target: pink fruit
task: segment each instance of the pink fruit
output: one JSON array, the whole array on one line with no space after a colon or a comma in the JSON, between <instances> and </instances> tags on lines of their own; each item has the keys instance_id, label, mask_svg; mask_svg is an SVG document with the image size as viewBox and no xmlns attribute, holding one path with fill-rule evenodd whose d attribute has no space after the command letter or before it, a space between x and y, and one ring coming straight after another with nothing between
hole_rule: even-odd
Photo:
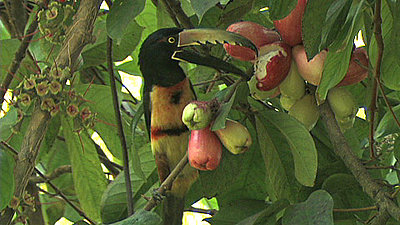
<instances>
[{"instance_id":1,"label":"pink fruit","mask_svg":"<svg viewBox=\"0 0 400 225\"><path fill-rule=\"evenodd\" d=\"M255 45L259 48L264 45L272 43L281 39L280 35L277 32L262 26L256 23L248 21L244 21L242 22L238 22L230 25L227 29L227 31L238 33L252 41ZM229 55L240 60L247 61L254 60L256 57L255 52L248 48L236 45L224 44L225 49Z\"/></svg>"},{"instance_id":2,"label":"pink fruit","mask_svg":"<svg viewBox=\"0 0 400 225\"><path fill-rule=\"evenodd\" d=\"M270 90L276 87L285 79L288 74L291 64L291 47L285 43L281 41L270 44L261 47L259 52L259 56L254 64L255 75L258 81L257 86L258 90L266 91Z\"/></svg>"},{"instance_id":3,"label":"pink fruit","mask_svg":"<svg viewBox=\"0 0 400 225\"><path fill-rule=\"evenodd\" d=\"M283 41L284 41L293 47L294 46L302 43L302 20L306 6L307 0L298 0L298 3L295 9L293 9L291 13L286 17L280 20L277 20L273 22L275 27L278 31L282 37Z\"/></svg>"},{"instance_id":4,"label":"pink fruit","mask_svg":"<svg viewBox=\"0 0 400 225\"><path fill-rule=\"evenodd\" d=\"M201 130L191 130L191 136L189 141L188 150L188 157L190 165L195 168L201 170L215 170L218 166L220 162L222 154L222 146L218 138L215 133L211 131L209 127L207 127Z\"/></svg>"},{"instance_id":5,"label":"pink fruit","mask_svg":"<svg viewBox=\"0 0 400 225\"><path fill-rule=\"evenodd\" d=\"M292 51L293 57L295 61L298 68L298 71L303 78L303 79L312 84L318 86L320 83L324 66L324 63L327 55L327 51L325 50L322 51L313 58L312 60L308 61L307 58L304 46L302 45L298 45L294 47L293 46Z\"/></svg>"},{"instance_id":6,"label":"pink fruit","mask_svg":"<svg viewBox=\"0 0 400 225\"><path fill-rule=\"evenodd\" d=\"M363 80L367 77L368 73L368 59L366 51L364 48L358 48L356 49L355 49L350 60L350 62L348 70L345 77L344 78L337 86L344 86L354 84L359 82Z\"/></svg>"}]
</instances>

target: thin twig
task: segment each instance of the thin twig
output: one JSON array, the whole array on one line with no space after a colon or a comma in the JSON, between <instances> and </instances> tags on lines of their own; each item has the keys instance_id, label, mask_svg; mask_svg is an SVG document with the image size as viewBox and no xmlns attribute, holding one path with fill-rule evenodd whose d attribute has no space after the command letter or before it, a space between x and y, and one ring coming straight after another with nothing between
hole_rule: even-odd
<instances>
[{"instance_id":1,"label":"thin twig","mask_svg":"<svg viewBox=\"0 0 400 225\"><path fill-rule=\"evenodd\" d=\"M156 191L156 193L162 196L164 196L169 187L171 187L173 182L184 168L188 162L188 154L186 150L186 153L179 163L177 165L168 176ZM146 205L144 209L147 211L149 211L155 207L160 203L153 195Z\"/></svg>"},{"instance_id":2,"label":"thin twig","mask_svg":"<svg viewBox=\"0 0 400 225\"><path fill-rule=\"evenodd\" d=\"M376 210L378 209L377 206L368 206L370 207L357 208L353 208L343 209L335 208L334 207L333 212L360 212L365 211Z\"/></svg>"},{"instance_id":3,"label":"thin twig","mask_svg":"<svg viewBox=\"0 0 400 225\"><path fill-rule=\"evenodd\" d=\"M370 131L369 135L370 153L370 158L375 158L375 153L374 149L375 143L374 136L375 124L374 126L375 120L375 114L377 109L376 102L377 104L378 89L377 91L378 84L378 80L380 80L382 59L384 48L384 44L382 36L382 31L381 24L382 26L381 9L381 0L377 0L375 3L374 26L374 33L376 40L377 44L378 52L376 63L373 86L372 91L371 101L369 109L370 109Z\"/></svg>"},{"instance_id":4,"label":"thin twig","mask_svg":"<svg viewBox=\"0 0 400 225\"><path fill-rule=\"evenodd\" d=\"M128 216L133 215L134 211L133 206L133 198L131 182L130 177L128 149L124 132L120 109L116 87L112 56L113 53L112 48L112 39L108 37L107 44L107 58L108 70L110 77L110 83L113 100L114 109L118 130L118 134L120 138L121 145L123 153L123 162L125 182L127 198L127 202Z\"/></svg>"},{"instance_id":5,"label":"thin twig","mask_svg":"<svg viewBox=\"0 0 400 225\"><path fill-rule=\"evenodd\" d=\"M381 92L385 102L388 107L390 112L391 112L392 116L394 119L398 127L400 128L400 122L393 110L393 109L389 102L385 93L384 94L384 90L381 82L379 81L381 80L376 80L378 84L378 86Z\"/></svg>"},{"instance_id":6,"label":"thin twig","mask_svg":"<svg viewBox=\"0 0 400 225\"><path fill-rule=\"evenodd\" d=\"M190 20L190 18L186 15L181 6L181 5L180 1L176 0L162 0L162 2L166 3L171 9L174 12L175 16L179 21L183 28L189 28L187 29L194 28L194 27Z\"/></svg>"},{"instance_id":7,"label":"thin twig","mask_svg":"<svg viewBox=\"0 0 400 225\"><path fill-rule=\"evenodd\" d=\"M184 210L185 212L189 212L198 213L207 214L212 216L216 214L219 211L215 209L205 209L197 208L190 206L192 207L188 207L190 208Z\"/></svg>"},{"instance_id":8,"label":"thin twig","mask_svg":"<svg viewBox=\"0 0 400 225\"><path fill-rule=\"evenodd\" d=\"M365 166L366 169L389 169L396 170L398 169L394 166Z\"/></svg>"},{"instance_id":9,"label":"thin twig","mask_svg":"<svg viewBox=\"0 0 400 225\"><path fill-rule=\"evenodd\" d=\"M166 1L167 0L160 0L163 4L167 12L170 16L170 17L174 23L176 27L182 27L182 26L179 22L174 11L172 10L170 6ZM158 8L161 5L157 5Z\"/></svg>"},{"instance_id":10,"label":"thin twig","mask_svg":"<svg viewBox=\"0 0 400 225\"><path fill-rule=\"evenodd\" d=\"M87 217L85 213L74 204L64 195L62 191L55 186L47 177L36 168L34 168L34 171L48 184L53 188L57 195L58 195L67 203L81 216L87 220L92 224L96 224L94 221ZM12 153L15 155L18 155L18 152L4 141L0 141L0 144L7 149Z\"/></svg>"},{"instance_id":11,"label":"thin twig","mask_svg":"<svg viewBox=\"0 0 400 225\"><path fill-rule=\"evenodd\" d=\"M221 78L223 77L217 77L219 78L203 81L204 82L199 82L192 85L193 86L200 86L216 82L221 81Z\"/></svg>"},{"instance_id":12,"label":"thin twig","mask_svg":"<svg viewBox=\"0 0 400 225\"><path fill-rule=\"evenodd\" d=\"M135 105L139 103L139 100L134 97L132 93L128 88L127 86L126 88L126 84L125 86L122 81L117 77L115 77L115 81L116 79L122 86L123 87L124 87L130 96L133 100L133 104L135 104Z\"/></svg>"},{"instance_id":13,"label":"thin twig","mask_svg":"<svg viewBox=\"0 0 400 225\"><path fill-rule=\"evenodd\" d=\"M366 194L370 196L377 204L379 211L383 213L384 216L386 210L395 220L400 220L400 209L398 205L390 198L390 194L387 190L387 187L377 183L371 176L368 172L364 167L359 158L356 156L347 142L346 139L341 131L328 102L326 102L320 106L321 119L325 122L329 137L332 143L335 154L339 156L342 160L346 166L352 173Z\"/></svg>"},{"instance_id":14,"label":"thin twig","mask_svg":"<svg viewBox=\"0 0 400 225\"><path fill-rule=\"evenodd\" d=\"M68 173L72 173L72 169L71 165L64 165L54 169L54 171L52 173L47 176L46 175L46 179L39 177L31 177L29 181L29 182L34 183L44 183L44 182L53 180L59 177L64 174Z\"/></svg>"}]
</instances>

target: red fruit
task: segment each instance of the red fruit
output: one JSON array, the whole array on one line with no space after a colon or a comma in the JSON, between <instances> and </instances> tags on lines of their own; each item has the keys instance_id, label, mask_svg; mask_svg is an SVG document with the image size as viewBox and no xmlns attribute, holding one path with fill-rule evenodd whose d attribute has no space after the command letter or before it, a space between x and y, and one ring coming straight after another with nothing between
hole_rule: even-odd
<instances>
[{"instance_id":1,"label":"red fruit","mask_svg":"<svg viewBox=\"0 0 400 225\"><path fill-rule=\"evenodd\" d=\"M282 39L292 47L298 44L302 43L302 20L306 6L307 0L298 0L298 3L295 9L293 9L291 13L286 17L280 20L277 20L273 22L275 27L278 31L282 37Z\"/></svg>"},{"instance_id":2,"label":"red fruit","mask_svg":"<svg viewBox=\"0 0 400 225\"><path fill-rule=\"evenodd\" d=\"M260 48L259 55L254 65L255 75L258 81L257 86L258 90L266 91L270 90L278 86L286 77L290 69L292 53L291 52L291 47L285 43L281 41L266 45L265 45Z\"/></svg>"},{"instance_id":3,"label":"red fruit","mask_svg":"<svg viewBox=\"0 0 400 225\"><path fill-rule=\"evenodd\" d=\"M303 79L312 84L318 86L320 83L324 66L324 63L327 56L327 51L325 50L322 51L313 58L312 60L308 61L307 58L304 46L302 45L298 45L294 47L293 46L292 51L293 57L295 61L298 68L298 71L303 78Z\"/></svg>"},{"instance_id":4,"label":"red fruit","mask_svg":"<svg viewBox=\"0 0 400 225\"><path fill-rule=\"evenodd\" d=\"M207 127L201 130L191 130L191 137L189 141L188 150L188 157L190 165L195 168L201 170L215 170L218 166L220 162L222 154L222 146L218 138L215 133L211 131L209 127Z\"/></svg>"},{"instance_id":5,"label":"red fruit","mask_svg":"<svg viewBox=\"0 0 400 225\"><path fill-rule=\"evenodd\" d=\"M368 73L368 60L366 50L363 48L358 48L356 49L355 49L350 60L350 62L348 70L345 77L344 78L337 86L344 86L354 84L359 82L363 80L367 77Z\"/></svg>"},{"instance_id":6,"label":"red fruit","mask_svg":"<svg viewBox=\"0 0 400 225\"><path fill-rule=\"evenodd\" d=\"M242 22L238 22L230 25L227 29L227 31L238 33L252 41L255 45L259 48L264 45L272 43L281 40L280 36L277 32L262 26L256 23L248 21L244 21ZM225 49L229 55L240 60L247 61L254 60L256 57L255 52L248 48L236 45L224 44Z\"/></svg>"}]
</instances>

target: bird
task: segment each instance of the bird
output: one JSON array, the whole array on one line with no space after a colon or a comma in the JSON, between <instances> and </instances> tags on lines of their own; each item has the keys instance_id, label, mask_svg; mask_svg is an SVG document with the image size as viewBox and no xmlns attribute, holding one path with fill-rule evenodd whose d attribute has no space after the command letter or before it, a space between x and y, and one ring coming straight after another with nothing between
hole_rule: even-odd
<instances>
[{"instance_id":1,"label":"bird","mask_svg":"<svg viewBox=\"0 0 400 225\"><path fill-rule=\"evenodd\" d=\"M181 120L184 107L190 102L196 99L196 95L190 81L178 63L187 62L210 67L227 72L243 75L246 73L231 64L216 57L199 53L187 47L206 44L219 44L228 43L247 47L257 52L257 48L252 42L238 34L216 29L201 29L164 28L156 31L148 36L141 45L138 57L138 63L144 81L143 96L144 115L147 129L149 133L152 152L154 156L160 181L164 181L186 153L189 139L190 132ZM164 224L173 225L181 225L186 194L198 176L197 170L187 165L174 181L163 201L162 215Z\"/></svg>"}]
</instances>

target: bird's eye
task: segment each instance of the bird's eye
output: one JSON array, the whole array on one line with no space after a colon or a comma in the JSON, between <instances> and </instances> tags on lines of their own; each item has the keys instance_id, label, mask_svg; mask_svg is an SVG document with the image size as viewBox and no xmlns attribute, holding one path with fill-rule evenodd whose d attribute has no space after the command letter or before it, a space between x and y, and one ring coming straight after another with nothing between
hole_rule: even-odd
<instances>
[{"instance_id":1,"label":"bird's eye","mask_svg":"<svg viewBox=\"0 0 400 225\"><path fill-rule=\"evenodd\" d=\"M168 42L172 44L173 43L175 42L175 38L173 37L169 37L168 40Z\"/></svg>"}]
</instances>

